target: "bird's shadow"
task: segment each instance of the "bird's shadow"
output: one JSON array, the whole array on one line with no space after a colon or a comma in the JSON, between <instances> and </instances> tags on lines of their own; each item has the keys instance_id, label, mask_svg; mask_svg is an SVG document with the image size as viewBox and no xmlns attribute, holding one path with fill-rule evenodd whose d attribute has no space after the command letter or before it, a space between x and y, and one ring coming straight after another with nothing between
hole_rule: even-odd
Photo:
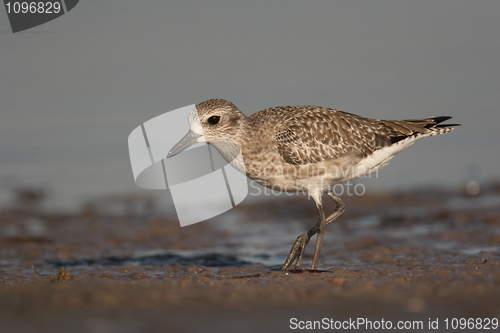
<instances>
[{"instance_id":1,"label":"bird's shadow","mask_svg":"<svg viewBox=\"0 0 500 333\"><path fill-rule=\"evenodd\" d=\"M46 260L46 264L56 267L92 266L97 265L104 266L117 265L119 266L132 264L142 266L186 265L190 265L210 267L238 267L252 264L250 262L241 260L234 256L215 253L211 253L189 256L185 256L169 253L152 255L136 257L119 257L113 256L99 259L85 258L66 260Z\"/></svg>"}]
</instances>

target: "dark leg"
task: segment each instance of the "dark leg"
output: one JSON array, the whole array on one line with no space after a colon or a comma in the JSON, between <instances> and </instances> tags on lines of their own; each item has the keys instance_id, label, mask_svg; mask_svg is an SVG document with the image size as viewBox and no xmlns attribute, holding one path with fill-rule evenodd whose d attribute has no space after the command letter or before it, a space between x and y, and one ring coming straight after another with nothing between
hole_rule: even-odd
<instances>
[{"instance_id":1,"label":"dark leg","mask_svg":"<svg viewBox=\"0 0 500 333\"><path fill-rule=\"evenodd\" d=\"M327 192L327 193L336 204L336 208L334 212L327 218L326 223L327 225L332 222L344 213L346 206L344 202L337 196L332 192Z\"/></svg>"},{"instance_id":2,"label":"dark leg","mask_svg":"<svg viewBox=\"0 0 500 333\"><path fill-rule=\"evenodd\" d=\"M284 264L280 270L286 270L293 262L297 257L295 268L297 269L299 266L306 247L310 239L316 232L316 227L314 227L306 233L299 236L296 240Z\"/></svg>"},{"instance_id":3,"label":"dark leg","mask_svg":"<svg viewBox=\"0 0 500 333\"><path fill-rule=\"evenodd\" d=\"M320 224L321 219L321 215L323 215L323 221L324 219L324 215L321 203L318 207L319 220L317 224L311 229L306 233L299 236L296 240L284 264L281 268L281 270L286 270L293 262L297 257L295 268L298 268L299 266L306 247L311 237L318 232L318 228ZM323 226L324 231L324 227L339 217L345 210L345 205L341 199L333 194L333 192L327 192L327 193L337 205L335 210L326 220ZM313 264L312 269L316 269L318 262L319 258L318 241L317 239L315 253L313 259ZM323 237L323 235L319 237L321 237L321 241L319 241L319 248L320 250ZM316 266L315 263L315 257L316 259Z\"/></svg>"},{"instance_id":4,"label":"dark leg","mask_svg":"<svg viewBox=\"0 0 500 333\"><path fill-rule=\"evenodd\" d=\"M319 218L316 226L316 230L317 234L315 250L314 252L312 265L311 269L316 270L318 265L321 248L324 235L324 230L327 224L325 218L322 204L321 203L317 204Z\"/></svg>"}]
</instances>

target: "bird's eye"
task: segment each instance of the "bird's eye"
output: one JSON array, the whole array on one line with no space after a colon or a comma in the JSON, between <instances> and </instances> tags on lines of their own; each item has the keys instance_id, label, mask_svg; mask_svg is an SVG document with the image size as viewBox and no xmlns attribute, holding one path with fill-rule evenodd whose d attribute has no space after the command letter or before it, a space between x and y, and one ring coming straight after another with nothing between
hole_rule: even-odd
<instances>
[{"instance_id":1,"label":"bird's eye","mask_svg":"<svg viewBox=\"0 0 500 333\"><path fill-rule=\"evenodd\" d=\"M207 121L208 121L209 124L214 125L218 124L220 120L220 116L212 116L210 117L209 117Z\"/></svg>"}]
</instances>

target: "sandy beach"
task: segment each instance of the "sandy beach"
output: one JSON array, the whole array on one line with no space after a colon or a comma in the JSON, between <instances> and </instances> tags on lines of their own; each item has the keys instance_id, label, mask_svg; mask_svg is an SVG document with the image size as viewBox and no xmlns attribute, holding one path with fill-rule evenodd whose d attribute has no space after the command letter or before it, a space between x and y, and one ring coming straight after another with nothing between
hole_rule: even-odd
<instances>
[{"instance_id":1,"label":"sandy beach","mask_svg":"<svg viewBox=\"0 0 500 333\"><path fill-rule=\"evenodd\" d=\"M447 331L460 324L459 318L470 318L492 328L494 323L487 321L500 317L500 194L493 186L476 196L468 196L460 191L426 190L396 193L376 193L344 198L349 209L337 224L328 226L318 272L309 270L313 247L308 248L300 270L278 271L298 233L314 224L314 205L304 197L293 197L255 205L243 205L209 221L182 228L177 222L158 213L112 213L87 206L77 213L71 214L16 207L5 209L0 213L0 317L3 332L226 332L283 332L314 328L330 330L342 326L366 331L380 329L427 330Z\"/></svg>"}]
</instances>

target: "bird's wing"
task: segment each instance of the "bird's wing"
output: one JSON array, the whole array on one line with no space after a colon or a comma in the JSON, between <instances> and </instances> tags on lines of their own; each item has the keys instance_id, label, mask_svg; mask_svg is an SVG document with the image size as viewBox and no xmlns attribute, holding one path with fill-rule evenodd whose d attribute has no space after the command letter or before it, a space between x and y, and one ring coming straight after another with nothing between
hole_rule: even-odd
<instances>
[{"instance_id":1,"label":"bird's wing","mask_svg":"<svg viewBox=\"0 0 500 333\"><path fill-rule=\"evenodd\" d=\"M387 121L371 119L332 109L307 106L299 106L297 107L280 107L278 113L282 113L280 119L284 120L278 126L275 137L279 153L287 163L295 165L305 165L340 158L354 153L362 156L366 156L381 148L389 146L403 138L419 133L427 133L430 127L436 125L434 118L405 121Z\"/></svg>"}]
</instances>

